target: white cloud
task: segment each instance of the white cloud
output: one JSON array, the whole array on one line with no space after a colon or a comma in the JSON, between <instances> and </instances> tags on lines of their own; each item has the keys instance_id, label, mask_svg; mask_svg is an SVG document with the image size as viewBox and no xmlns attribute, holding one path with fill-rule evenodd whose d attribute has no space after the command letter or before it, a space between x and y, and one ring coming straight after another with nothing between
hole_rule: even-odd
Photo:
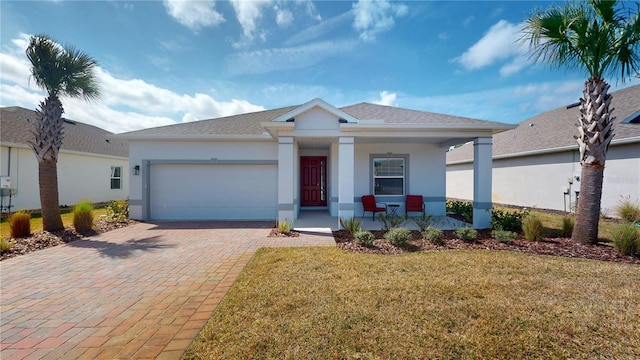
<instances>
[{"instance_id":1,"label":"white cloud","mask_svg":"<svg viewBox=\"0 0 640 360\"><path fill-rule=\"evenodd\" d=\"M360 32L360 38L365 41L372 41L376 39L376 35L389 30L393 27L395 18L404 16L408 14L408 6L401 4L393 3L387 0L360 0L353 5L353 9L355 17L353 27L356 31Z\"/></svg>"},{"instance_id":2,"label":"white cloud","mask_svg":"<svg viewBox=\"0 0 640 360\"><path fill-rule=\"evenodd\" d=\"M381 105L392 106L397 107L397 94L395 93L390 93L386 91L382 91L380 94L380 99L372 102L375 104Z\"/></svg>"},{"instance_id":3,"label":"white cloud","mask_svg":"<svg viewBox=\"0 0 640 360\"><path fill-rule=\"evenodd\" d=\"M355 41L327 41L294 47L270 49L239 53L231 55L226 59L226 67L229 75L252 74L258 74L303 68L319 63L327 58L339 55L344 55L353 50L356 45Z\"/></svg>"},{"instance_id":4,"label":"white cloud","mask_svg":"<svg viewBox=\"0 0 640 360\"><path fill-rule=\"evenodd\" d=\"M351 10L323 21L315 25L310 26L301 31L296 33L284 43L287 46L296 45L314 40L326 35L336 30L349 21L355 16Z\"/></svg>"},{"instance_id":5,"label":"white cloud","mask_svg":"<svg viewBox=\"0 0 640 360\"><path fill-rule=\"evenodd\" d=\"M211 0L188 1L180 0L164 0L163 3L168 14L178 21L181 24L190 28L191 30L196 31L203 27L215 26L225 21L224 17L220 13L215 10L215 1Z\"/></svg>"},{"instance_id":6,"label":"white cloud","mask_svg":"<svg viewBox=\"0 0 640 360\"><path fill-rule=\"evenodd\" d=\"M519 42L521 25L517 24L513 24L505 20L500 20L490 28L484 36L459 57L453 60L459 62L466 70L473 70L482 68L507 59L513 59L499 70L502 76L509 76L519 71L529 64L526 46Z\"/></svg>"},{"instance_id":7,"label":"white cloud","mask_svg":"<svg viewBox=\"0 0 640 360\"><path fill-rule=\"evenodd\" d=\"M102 68L98 67L96 73L102 95L97 101L87 102L78 99L62 98L67 118L98 126L110 131L119 132L175 123L177 119L186 120L204 119L262 110L263 107L252 104L245 100L234 99L227 101L220 101L207 94L197 93L193 95L176 93L168 89L161 88L140 79L118 79ZM5 106L21 106L32 110L44 99L45 93L38 89L33 82L29 83L30 65L26 57L11 54L24 54L24 49L17 51L14 48L0 52L0 105ZM13 41L14 45L26 46L26 42Z\"/></svg>"},{"instance_id":8,"label":"white cloud","mask_svg":"<svg viewBox=\"0 0 640 360\"><path fill-rule=\"evenodd\" d=\"M268 7L273 1L271 0L254 0L250 1L238 0L231 0L232 7L234 8L236 15L238 21L242 27L243 31L243 40L235 45L237 46L241 46L252 41L257 30L257 22L262 16L263 9ZM259 36L264 37L264 34Z\"/></svg>"},{"instance_id":9,"label":"white cloud","mask_svg":"<svg viewBox=\"0 0 640 360\"><path fill-rule=\"evenodd\" d=\"M293 21L294 17L292 12L286 9L281 8L276 5L274 9L276 13L276 22L279 27L284 28L288 27Z\"/></svg>"},{"instance_id":10,"label":"white cloud","mask_svg":"<svg viewBox=\"0 0 640 360\"><path fill-rule=\"evenodd\" d=\"M411 97L404 94L402 100L403 106L432 112L510 123L516 123L550 110L564 106L577 101L582 92L583 80L579 79L526 84L521 86L511 86L475 92L423 97Z\"/></svg>"}]
</instances>

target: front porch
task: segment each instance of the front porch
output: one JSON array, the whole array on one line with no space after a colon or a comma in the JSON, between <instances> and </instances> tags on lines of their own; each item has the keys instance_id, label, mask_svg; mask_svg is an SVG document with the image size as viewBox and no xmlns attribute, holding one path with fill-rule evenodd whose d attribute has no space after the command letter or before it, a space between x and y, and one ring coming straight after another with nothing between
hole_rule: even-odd
<instances>
[{"instance_id":1,"label":"front porch","mask_svg":"<svg viewBox=\"0 0 640 360\"><path fill-rule=\"evenodd\" d=\"M309 231L313 229L323 229L340 230L338 217L331 215L328 210L301 210L298 217L294 222L293 230ZM432 225L442 230L453 230L462 227L470 227L472 225L446 216L433 216L432 221ZM382 226L382 222L378 219L372 220L370 213L367 217L355 217L362 225L363 230L381 230ZM420 230L413 222L409 221L403 226L410 230Z\"/></svg>"}]
</instances>

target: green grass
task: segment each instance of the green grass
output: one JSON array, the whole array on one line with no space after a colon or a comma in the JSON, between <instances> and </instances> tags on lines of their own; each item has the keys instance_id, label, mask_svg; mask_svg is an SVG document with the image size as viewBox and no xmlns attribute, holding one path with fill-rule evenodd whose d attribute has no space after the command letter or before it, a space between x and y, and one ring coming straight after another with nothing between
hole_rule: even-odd
<instances>
[{"instance_id":1,"label":"green grass","mask_svg":"<svg viewBox=\"0 0 640 360\"><path fill-rule=\"evenodd\" d=\"M40 214L32 214L31 221L31 231L42 231L42 219ZM69 226L73 224L73 214L70 209L66 210L63 210L61 215L63 223L65 227ZM10 227L8 222L4 218L0 225L0 238L6 238L11 236ZM95 220L99 220L101 216L106 214L106 208L96 208L93 213Z\"/></svg>"},{"instance_id":2,"label":"green grass","mask_svg":"<svg viewBox=\"0 0 640 360\"><path fill-rule=\"evenodd\" d=\"M454 359L610 358L623 359L640 358L640 279L637 265L491 251L440 251L391 256L355 254L332 248L260 249L215 311L213 316L186 353L185 359L413 359L439 358Z\"/></svg>"}]
</instances>

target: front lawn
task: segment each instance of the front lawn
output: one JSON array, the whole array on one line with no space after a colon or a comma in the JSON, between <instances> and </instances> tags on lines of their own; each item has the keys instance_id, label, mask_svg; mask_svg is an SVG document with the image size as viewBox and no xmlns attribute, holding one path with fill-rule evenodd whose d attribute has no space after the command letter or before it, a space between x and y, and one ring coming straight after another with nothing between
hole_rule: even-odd
<instances>
[{"instance_id":1,"label":"front lawn","mask_svg":"<svg viewBox=\"0 0 640 360\"><path fill-rule=\"evenodd\" d=\"M351 253L333 248L281 248L259 250L216 310L212 318L188 350L184 359L331 359L524 358L603 358L630 359L640 358L640 281L638 265L534 255L502 251L472 250L433 251L386 256Z\"/></svg>"}]
</instances>

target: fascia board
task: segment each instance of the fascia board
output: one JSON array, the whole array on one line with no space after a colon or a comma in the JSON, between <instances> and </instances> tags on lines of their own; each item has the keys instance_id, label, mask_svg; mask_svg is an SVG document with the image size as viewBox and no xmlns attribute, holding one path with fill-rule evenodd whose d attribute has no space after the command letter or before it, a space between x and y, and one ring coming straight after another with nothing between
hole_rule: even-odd
<instances>
[{"instance_id":1,"label":"fascia board","mask_svg":"<svg viewBox=\"0 0 640 360\"><path fill-rule=\"evenodd\" d=\"M199 140L209 140L232 141L236 140L241 141L252 141L269 140L273 138L264 134L260 135L236 134L229 135L225 134L192 134L190 135L119 135L111 136L111 138L132 141L154 141L179 140L183 141L188 140L198 141Z\"/></svg>"},{"instance_id":2,"label":"fascia board","mask_svg":"<svg viewBox=\"0 0 640 360\"><path fill-rule=\"evenodd\" d=\"M578 150L578 146L577 145L572 145L553 148L544 149L513 153L493 156L494 160L531 156L570 151ZM632 137L616 140L611 140L611 146L622 145L627 144L640 143L640 137ZM462 160L447 162L447 165L453 165L467 163L472 163L474 159L465 159L467 160Z\"/></svg>"},{"instance_id":3,"label":"fascia board","mask_svg":"<svg viewBox=\"0 0 640 360\"><path fill-rule=\"evenodd\" d=\"M490 131L492 135L498 133L508 130L515 129L517 125L506 124L502 125L491 124L481 125L455 124L340 124L340 130L344 132L375 131L385 132L414 130L435 131L440 131L444 132L449 131L458 131L475 132L477 131L486 132Z\"/></svg>"},{"instance_id":4,"label":"fascia board","mask_svg":"<svg viewBox=\"0 0 640 360\"><path fill-rule=\"evenodd\" d=\"M69 154L85 156L105 158L124 160L128 160L130 158L114 155L105 154L86 152L83 151L69 150L62 148L59 151L60 154ZM0 146L28 150L32 150L31 146L26 144L17 143L9 142L1 142Z\"/></svg>"}]
</instances>

